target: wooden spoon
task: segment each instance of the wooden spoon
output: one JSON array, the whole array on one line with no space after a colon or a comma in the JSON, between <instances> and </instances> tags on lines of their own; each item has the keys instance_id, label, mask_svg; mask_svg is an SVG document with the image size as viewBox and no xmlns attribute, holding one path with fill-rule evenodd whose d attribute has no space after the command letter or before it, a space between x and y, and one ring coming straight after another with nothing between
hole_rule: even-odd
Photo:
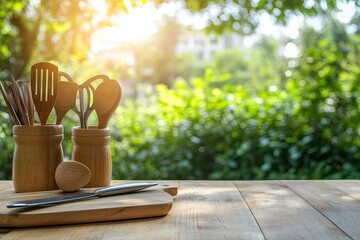
<instances>
[{"instance_id":1,"label":"wooden spoon","mask_svg":"<svg viewBox=\"0 0 360 240\"><path fill-rule=\"evenodd\" d=\"M76 105L71 109L79 116L81 129L82 128L87 128L87 122L88 118L93 111L94 109L94 97L95 89L92 84L94 82L100 80L103 82L111 80L105 75L96 75L87 80L82 84L79 87L79 107L78 109Z\"/></svg>"},{"instance_id":2,"label":"wooden spoon","mask_svg":"<svg viewBox=\"0 0 360 240\"><path fill-rule=\"evenodd\" d=\"M104 82L99 85L95 91L94 98L94 106L96 113L98 117L98 128L106 128L110 119L112 115L115 111L120 101L122 93L122 90L120 85L117 81L113 80L109 80Z\"/></svg>"},{"instance_id":3,"label":"wooden spoon","mask_svg":"<svg viewBox=\"0 0 360 240\"><path fill-rule=\"evenodd\" d=\"M33 65L31 69L31 90L34 103L35 107L41 123L41 125L46 125L49 116L54 106L54 103L56 98L59 79L58 72L58 68L56 65L46 62L40 62Z\"/></svg>"},{"instance_id":4,"label":"wooden spoon","mask_svg":"<svg viewBox=\"0 0 360 240\"><path fill-rule=\"evenodd\" d=\"M58 186L62 191L67 192L71 192L76 191L83 187L90 181L91 177L91 173L88 167L85 165L77 161L71 160L65 160L58 165L55 172L55 179Z\"/></svg>"},{"instance_id":5,"label":"wooden spoon","mask_svg":"<svg viewBox=\"0 0 360 240\"><path fill-rule=\"evenodd\" d=\"M16 114L14 109L11 104L9 100L5 90L2 84L0 82L0 89L6 104L8 108L9 112L13 119L16 125L20 125L21 124L19 119Z\"/></svg>"},{"instance_id":6,"label":"wooden spoon","mask_svg":"<svg viewBox=\"0 0 360 240\"><path fill-rule=\"evenodd\" d=\"M60 81L58 84L58 91L54 105L55 110L57 119L56 118L56 123L58 126L61 122L65 114L75 105L76 101L76 97L78 88L78 84L73 82L68 82Z\"/></svg>"}]
</instances>

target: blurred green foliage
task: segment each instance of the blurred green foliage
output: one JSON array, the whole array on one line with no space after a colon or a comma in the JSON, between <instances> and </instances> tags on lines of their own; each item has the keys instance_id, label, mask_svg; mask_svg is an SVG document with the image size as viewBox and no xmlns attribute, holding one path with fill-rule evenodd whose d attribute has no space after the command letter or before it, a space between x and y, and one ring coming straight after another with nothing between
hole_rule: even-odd
<instances>
[{"instance_id":1,"label":"blurred green foliage","mask_svg":"<svg viewBox=\"0 0 360 240\"><path fill-rule=\"evenodd\" d=\"M150 88L143 90L148 93L144 98L136 101L128 101L120 110L112 126L113 132L112 152L114 157L114 177L118 179L281 179L360 178L360 151L359 125L360 113L359 104L360 92L359 45L360 41L359 37L338 39L339 35L331 31L324 30L325 38L314 39L310 46L303 49L302 54L298 59L290 59L286 72L287 80L283 88L270 80L254 92L247 89L241 84L233 84L233 77L228 74L219 74L209 68L203 78L196 78L191 81L177 80L172 89L159 85L154 91ZM347 49L343 48L346 40Z\"/></svg>"},{"instance_id":2,"label":"blurred green foliage","mask_svg":"<svg viewBox=\"0 0 360 240\"><path fill-rule=\"evenodd\" d=\"M350 35L334 21L329 21L329 25L318 32L310 28L303 30L302 36L296 43L301 49L300 58L286 59L279 57L279 44L264 37L255 50L233 49L217 53L211 62L199 64L191 53L171 58L176 44L178 31L170 20L151 45L156 47L138 46L135 74L152 83L162 82L168 85L152 85L136 86L138 94L132 99L126 97L110 123L112 134L111 148L113 160L113 178L118 179L253 179L360 178L359 100L360 95L359 24L355 25L355 33ZM38 61L51 61L57 63L62 71L69 73L79 83L94 75L106 72L111 78L132 77L123 66L110 66L105 63L99 63L95 66L86 60L90 44L90 36L96 29L110 25L105 21L95 21L96 11L90 8L87 1L40 1L2 0L0 4L0 80L7 79L8 73L13 73L17 77L28 77L30 63ZM313 6L305 6L303 1L255 1L245 0L236 4L232 1L219 0L209 1L186 0L186 8L204 15L213 8L220 14L210 19L210 30L224 32L229 29L248 34L254 30L262 13L267 12L278 22L285 22L289 16L295 13L330 16L340 1L313 1ZM12 123L6 111L4 101L0 97L0 179L9 179L11 175L11 161L14 144L10 141ZM76 114L70 113L63 121L65 131L63 145L65 157L71 159L71 127L79 125ZM109 15L128 11L123 1L106 1ZM150 76L141 75L140 70L147 67L150 62L155 70ZM237 8L240 15L228 12L229 6ZM90 125L96 123L96 118L89 118ZM169 82L170 77L183 79ZM137 6L137 1L129 1L132 5ZM360 19L357 10L356 22ZM156 0L157 5L164 1ZM162 45L168 46L164 51Z\"/></svg>"}]
</instances>

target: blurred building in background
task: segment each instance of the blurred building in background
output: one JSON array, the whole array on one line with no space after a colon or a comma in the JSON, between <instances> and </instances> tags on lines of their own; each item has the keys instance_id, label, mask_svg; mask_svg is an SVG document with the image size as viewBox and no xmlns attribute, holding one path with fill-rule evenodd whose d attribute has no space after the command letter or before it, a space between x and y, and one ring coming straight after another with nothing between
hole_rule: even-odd
<instances>
[{"instance_id":1,"label":"blurred building in background","mask_svg":"<svg viewBox=\"0 0 360 240\"><path fill-rule=\"evenodd\" d=\"M212 34L208 34L203 31L199 30L197 31L190 31L180 35L179 40L175 49L176 54L189 53L189 52L195 54L199 60L209 60L213 57L214 53L221 51L228 48L238 48L244 47L243 40L239 34L235 33L228 33L220 35ZM136 65L136 59L134 55L134 51L128 47L126 43L119 43L119 46L115 47L112 49L102 50L97 52L93 54L92 58L98 61L107 62L120 62L130 66Z\"/></svg>"},{"instance_id":2,"label":"blurred building in background","mask_svg":"<svg viewBox=\"0 0 360 240\"><path fill-rule=\"evenodd\" d=\"M190 52L196 54L199 60L210 60L216 52L229 48L239 47L243 47L242 39L240 35L235 33L229 33L220 35L212 34L207 34L203 31L192 31L181 35L178 43L176 48L176 52L180 54Z\"/></svg>"}]
</instances>

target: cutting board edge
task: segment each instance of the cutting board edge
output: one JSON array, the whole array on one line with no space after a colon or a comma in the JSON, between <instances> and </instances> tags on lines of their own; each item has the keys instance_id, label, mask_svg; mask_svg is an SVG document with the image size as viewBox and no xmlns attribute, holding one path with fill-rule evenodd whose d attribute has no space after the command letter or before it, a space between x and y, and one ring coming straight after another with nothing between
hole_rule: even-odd
<instances>
[{"instance_id":1,"label":"cutting board edge","mask_svg":"<svg viewBox=\"0 0 360 240\"><path fill-rule=\"evenodd\" d=\"M106 211L97 209L90 211L84 211L82 213L92 217L85 220L78 215L74 221L69 222L69 220L62 221L62 220L58 218L59 213L49 214L51 216L55 219L52 223L53 218L49 220L49 216L45 219L42 215L20 215L21 221L16 220L14 222L10 217L6 223L0 222L0 228L15 228L38 227L54 226L78 224L98 223L107 222L122 221L138 219L153 218L166 216L170 211L173 204L173 199L171 202L163 203L154 205L133 207L129 207L125 208L127 213L126 215L123 214L123 210L121 208L117 209L109 209ZM100 212L106 215L111 214L114 216L105 219L101 219L101 216L97 215L97 212ZM114 211L119 214L113 214ZM149 212L148 210L152 210Z\"/></svg>"},{"instance_id":2,"label":"cutting board edge","mask_svg":"<svg viewBox=\"0 0 360 240\"><path fill-rule=\"evenodd\" d=\"M51 226L62 225L77 224L92 223L114 221L120 221L125 220L146 218L155 217L159 217L167 215L171 209L174 201L172 193L177 192L177 187L170 186L167 188L171 193L169 193L162 188L154 191L162 191L163 193L162 201L155 204L136 206L129 206L105 209L81 210L68 213L77 215L72 219L68 217L64 219L60 216L65 213L60 212L47 213L45 218L44 213L34 214L15 214L4 214L0 213L0 228L17 228L32 227ZM146 191L147 193L155 190Z\"/></svg>"}]
</instances>

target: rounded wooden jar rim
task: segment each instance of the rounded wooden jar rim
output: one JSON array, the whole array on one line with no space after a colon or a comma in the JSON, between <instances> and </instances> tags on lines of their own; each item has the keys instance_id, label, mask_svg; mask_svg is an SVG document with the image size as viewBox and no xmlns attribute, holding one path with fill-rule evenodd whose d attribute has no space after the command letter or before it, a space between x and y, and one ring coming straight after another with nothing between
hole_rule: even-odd
<instances>
[{"instance_id":1,"label":"rounded wooden jar rim","mask_svg":"<svg viewBox=\"0 0 360 240\"><path fill-rule=\"evenodd\" d=\"M58 125L52 124L54 125L34 125L30 126L26 125L14 125L13 128L13 134L16 135L29 135L33 136L52 135L56 135L63 134L63 127L62 125Z\"/></svg>"},{"instance_id":2,"label":"rounded wooden jar rim","mask_svg":"<svg viewBox=\"0 0 360 240\"><path fill-rule=\"evenodd\" d=\"M102 128L100 129L95 126L88 126L88 128L86 129L78 127L73 127L72 130L72 136L81 137L105 137L110 136L110 130L107 126L107 128Z\"/></svg>"}]
</instances>

